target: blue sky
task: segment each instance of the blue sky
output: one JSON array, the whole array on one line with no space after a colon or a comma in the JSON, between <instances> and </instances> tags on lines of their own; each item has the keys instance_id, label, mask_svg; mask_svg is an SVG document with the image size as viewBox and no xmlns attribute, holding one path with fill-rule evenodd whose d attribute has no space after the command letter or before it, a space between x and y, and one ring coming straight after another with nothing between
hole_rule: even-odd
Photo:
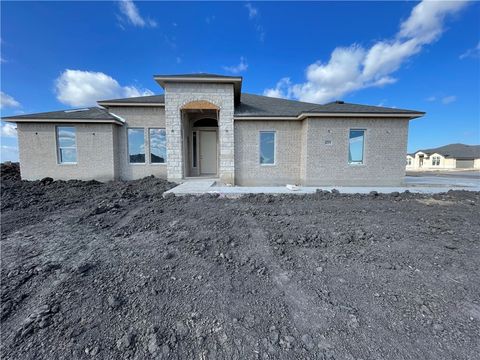
<instances>
[{"instance_id":1,"label":"blue sky","mask_svg":"<svg viewBox=\"0 0 480 360\"><path fill-rule=\"evenodd\" d=\"M458 142L471 144L480 143L480 24L480 3L396 2L170 2L1 2L1 116L54 110L92 105L94 100L163 92L153 80L152 74L203 72L240 75L244 77L243 91L323 103L337 98L345 101L426 111L428 116L410 123L408 151ZM15 129L2 122L2 160L17 160Z\"/></svg>"}]
</instances>

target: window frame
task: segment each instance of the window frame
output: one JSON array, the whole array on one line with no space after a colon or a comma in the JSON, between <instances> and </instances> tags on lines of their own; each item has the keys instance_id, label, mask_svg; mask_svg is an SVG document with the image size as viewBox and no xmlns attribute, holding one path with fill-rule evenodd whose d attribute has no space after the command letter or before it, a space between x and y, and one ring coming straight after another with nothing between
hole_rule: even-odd
<instances>
[{"instance_id":1,"label":"window frame","mask_svg":"<svg viewBox=\"0 0 480 360\"><path fill-rule=\"evenodd\" d=\"M365 151L366 137L367 129L363 128L350 128L347 135L347 164L350 166L365 166L366 161L365 156ZM350 159L350 135L352 131L362 131L363 133L362 146L362 161L360 162L351 162Z\"/></svg>"},{"instance_id":2,"label":"window frame","mask_svg":"<svg viewBox=\"0 0 480 360\"><path fill-rule=\"evenodd\" d=\"M72 124L63 124L61 125L56 125L55 128L56 149L57 157L57 164L60 165L77 165L78 163L78 159L77 138L77 128ZM62 147L60 146L59 135L59 129L62 128L73 128L75 133L75 155L76 161L74 162L65 162L61 160L62 158L61 153L61 149L70 149L73 147Z\"/></svg>"},{"instance_id":3,"label":"window frame","mask_svg":"<svg viewBox=\"0 0 480 360\"><path fill-rule=\"evenodd\" d=\"M138 127L132 126L134 127L127 127L126 135L127 151L127 163L130 165L135 165L133 166L140 165L146 165L147 163L147 158L145 148L146 143L145 138L145 127ZM130 151L129 147L130 143L129 136L129 130L141 130L139 129L143 130L144 153L144 162L131 162L130 159Z\"/></svg>"},{"instance_id":4,"label":"window frame","mask_svg":"<svg viewBox=\"0 0 480 360\"><path fill-rule=\"evenodd\" d=\"M147 128L148 132L148 146L149 154L148 158L149 162L147 162L151 165L158 165L162 166L166 165L168 160L167 145L167 141L166 136L167 138L167 132L165 127L149 127ZM151 157L151 135L150 130L164 130L165 132L165 141L166 157L164 163L152 162Z\"/></svg>"},{"instance_id":5,"label":"window frame","mask_svg":"<svg viewBox=\"0 0 480 360\"><path fill-rule=\"evenodd\" d=\"M258 157L259 165L262 166L276 166L277 164L277 141L276 130L259 130L258 141L259 146ZM265 164L266 163L261 163L261 137L262 133L273 133L274 135L274 140L273 159L273 163L269 163Z\"/></svg>"}]
</instances>

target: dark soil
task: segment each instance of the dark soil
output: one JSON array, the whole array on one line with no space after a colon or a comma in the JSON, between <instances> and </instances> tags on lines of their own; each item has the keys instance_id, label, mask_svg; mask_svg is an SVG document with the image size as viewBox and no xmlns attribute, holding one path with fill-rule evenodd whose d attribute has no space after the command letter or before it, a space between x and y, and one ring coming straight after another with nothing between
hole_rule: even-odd
<instances>
[{"instance_id":1,"label":"dark soil","mask_svg":"<svg viewBox=\"0 0 480 360\"><path fill-rule=\"evenodd\" d=\"M306 196L249 196L235 200L212 196L163 198L162 193L174 185L163 180L150 178L129 182L29 181L2 178L1 193L1 278L2 359L302 359L478 359L480 351L480 193L452 192L431 196L407 194L377 195L349 195L322 193Z\"/></svg>"}]
</instances>

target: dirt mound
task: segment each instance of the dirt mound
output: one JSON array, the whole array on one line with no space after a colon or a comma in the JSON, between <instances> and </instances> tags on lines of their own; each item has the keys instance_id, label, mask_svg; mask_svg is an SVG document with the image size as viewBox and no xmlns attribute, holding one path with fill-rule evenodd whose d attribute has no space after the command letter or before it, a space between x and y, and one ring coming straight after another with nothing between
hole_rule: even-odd
<instances>
[{"instance_id":1,"label":"dirt mound","mask_svg":"<svg viewBox=\"0 0 480 360\"><path fill-rule=\"evenodd\" d=\"M18 181L21 179L20 174L20 170L19 163L15 163L8 162L4 163L1 163L0 167L1 181Z\"/></svg>"},{"instance_id":2,"label":"dirt mound","mask_svg":"<svg viewBox=\"0 0 480 360\"><path fill-rule=\"evenodd\" d=\"M412 194L392 194L350 195L326 193L284 196L257 195L233 200L206 195L201 197L163 198L161 193L174 185L155 177L136 181L106 183L73 181L35 182L12 182L2 191L1 284L2 358L9 359L348 359L472 359L478 357L478 335L480 331L480 292L479 193L453 192L431 196Z\"/></svg>"}]
</instances>

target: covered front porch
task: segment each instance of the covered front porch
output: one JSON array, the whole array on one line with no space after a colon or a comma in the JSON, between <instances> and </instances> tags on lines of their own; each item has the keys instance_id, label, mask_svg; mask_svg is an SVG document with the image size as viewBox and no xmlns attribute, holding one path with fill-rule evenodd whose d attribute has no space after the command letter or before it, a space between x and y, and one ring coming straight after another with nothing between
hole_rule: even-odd
<instances>
[{"instance_id":1,"label":"covered front porch","mask_svg":"<svg viewBox=\"0 0 480 360\"><path fill-rule=\"evenodd\" d=\"M219 161L220 157L219 146L219 129L218 125L219 109L216 105L206 101L199 101L189 103L182 107L181 111L182 123L182 137L184 165L184 178L194 178L198 177L209 178L217 178L219 174Z\"/></svg>"}]
</instances>

